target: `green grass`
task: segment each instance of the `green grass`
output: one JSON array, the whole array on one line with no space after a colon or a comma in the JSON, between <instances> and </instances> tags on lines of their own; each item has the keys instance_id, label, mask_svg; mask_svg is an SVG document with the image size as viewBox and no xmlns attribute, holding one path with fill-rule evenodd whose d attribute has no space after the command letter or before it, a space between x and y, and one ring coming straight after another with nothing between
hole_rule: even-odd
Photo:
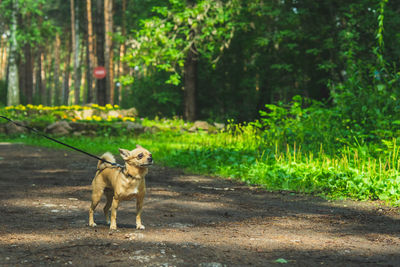
<instances>
[{"instance_id":1,"label":"green grass","mask_svg":"<svg viewBox=\"0 0 400 267\"><path fill-rule=\"evenodd\" d=\"M365 153L359 148L344 146L334 155L325 154L323 145L317 150L312 151L304 149L294 143L290 145L277 143L272 140L266 141L255 127L235 125L235 131L228 131L215 134L201 133L190 133L171 131L164 131L154 134L145 134L129 137L122 136L116 137L64 137L58 139L86 151L99 155L107 151L117 154L119 148L132 149L136 144L140 144L152 152L156 163L166 166L184 169L188 172L234 178L252 184L258 184L270 190L289 190L298 192L311 193L334 198L373 199L385 200L395 205L399 205L400 187L400 176L398 171L400 163L399 148L393 140L384 157L372 157ZM64 149L65 148L46 139L34 135L27 136L9 137L2 135L0 140L10 142L22 142L27 144Z\"/></svg>"},{"instance_id":2,"label":"green grass","mask_svg":"<svg viewBox=\"0 0 400 267\"><path fill-rule=\"evenodd\" d=\"M106 130L98 128L97 137L62 137L60 140L94 154L100 155L107 151L117 154L119 148L133 149L137 143L152 151L156 163L166 166L184 169L189 172L237 179L247 183L260 185L270 190L287 190L321 195L325 197L382 200L387 201L394 205L400 206L400 161L398 141L393 137L400 133L396 125L389 129L369 129L341 116L337 110L329 109L318 103L303 109L302 99L297 96L289 106L266 105L267 111L260 111L261 120L246 124L236 124L229 122L225 131L214 134L203 132L190 133L185 131L193 125L180 119L136 119L142 126L159 129L157 133L147 133L136 136L120 129L109 131L114 122L104 121L91 123L102 123ZM45 125L66 116L70 110L81 110L81 106L66 107L19 106L0 109L1 113L20 120L41 121ZM0 141L21 142L33 145L66 149L65 147L33 134L32 135L10 136L0 135ZM102 110L107 107L97 107Z\"/></svg>"}]
</instances>

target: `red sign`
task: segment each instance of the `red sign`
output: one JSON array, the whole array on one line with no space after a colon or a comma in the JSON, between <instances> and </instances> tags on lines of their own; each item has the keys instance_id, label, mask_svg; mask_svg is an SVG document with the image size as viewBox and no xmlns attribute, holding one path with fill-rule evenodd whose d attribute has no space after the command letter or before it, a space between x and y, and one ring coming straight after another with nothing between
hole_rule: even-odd
<instances>
[{"instance_id":1,"label":"red sign","mask_svg":"<svg viewBox=\"0 0 400 267\"><path fill-rule=\"evenodd\" d=\"M103 66L99 66L95 68L94 69L93 74L95 78L100 79L102 79L106 77L106 70Z\"/></svg>"}]
</instances>

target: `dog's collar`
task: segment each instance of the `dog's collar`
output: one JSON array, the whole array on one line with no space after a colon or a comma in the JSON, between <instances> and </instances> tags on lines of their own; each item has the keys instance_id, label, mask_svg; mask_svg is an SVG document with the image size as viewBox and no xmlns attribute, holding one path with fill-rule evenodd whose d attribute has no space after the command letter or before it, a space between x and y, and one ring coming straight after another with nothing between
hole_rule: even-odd
<instances>
[{"instance_id":1,"label":"dog's collar","mask_svg":"<svg viewBox=\"0 0 400 267\"><path fill-rule=\"evenodd\" d=\"M121 170L120 170L122 174L129 178L134 179L140 180L141 178L136 177L138 176L133 176L130 174L129 173L127 170L126 166L121 167Z\"/></svg>"}]
</instances>

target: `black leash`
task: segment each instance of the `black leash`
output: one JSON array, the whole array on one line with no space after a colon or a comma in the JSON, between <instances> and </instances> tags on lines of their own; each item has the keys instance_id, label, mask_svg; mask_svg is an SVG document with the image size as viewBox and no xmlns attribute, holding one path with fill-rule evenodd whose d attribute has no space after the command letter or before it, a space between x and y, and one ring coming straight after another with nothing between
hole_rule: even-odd
<instances>
[{"instance_id":1,"label":"black leash","mask_svg":"<svg viewBox=\"0 0 400 267\"><path fill-rule=\"evenodd\" d=\"M89 153L77 148L62 142L58 140L48 136L33 128L28 126L23 125L8 118L0 115L0 117L20 127L23 127L29 130L34 132L39 135L57 143L65 146L82 153L101 161L112 165L118 167L123 168L123 166L117 163L115 163L108 161L90 153Z\"/></svg>"}]
</instances>

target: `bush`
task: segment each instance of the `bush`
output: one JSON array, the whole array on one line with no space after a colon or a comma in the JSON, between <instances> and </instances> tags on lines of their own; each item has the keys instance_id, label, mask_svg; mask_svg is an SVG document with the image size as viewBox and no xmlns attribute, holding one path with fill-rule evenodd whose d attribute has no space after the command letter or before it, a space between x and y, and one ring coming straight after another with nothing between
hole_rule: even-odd
<instances>
[{"instance_id":1,"label":"bush","mask_svg":"<svg viewBox=\"0 0 400 267\"><path fill-rule=\"evenodd\" d=\"M328 108L321 102L305 99L300 96L295 96L289 105L280 103L276 105L269 104L265 105L266 110L259 111L261 118L253 124L263 131L263 136L266 141L273 144L276 143L280 144L285 148L287 144L296 144L309 150L318 150L321 144L329 144L329 149L334 150L346 143L349 131L343 125L343 121L337 110Z\"/></svg>"}]
</instances>

